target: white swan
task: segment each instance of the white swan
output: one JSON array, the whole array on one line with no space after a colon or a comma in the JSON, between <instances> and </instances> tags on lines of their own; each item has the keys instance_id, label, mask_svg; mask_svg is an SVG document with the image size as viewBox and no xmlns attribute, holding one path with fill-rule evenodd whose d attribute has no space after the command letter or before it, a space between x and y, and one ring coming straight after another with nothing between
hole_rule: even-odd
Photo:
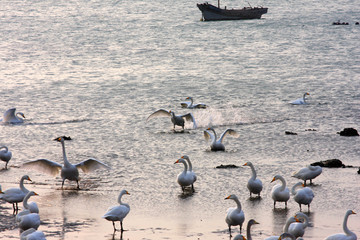
<instances>
[{"instance_id":1,"label":"white swan","mask_svg":"<svg viewBox=\"0 0 360 240\"><path fill-rule=\"evenodd\" d=\"M5 191L4 192L0 191L0 199L2 199L9 203L12 203L14 212L15 214L18 210L18 203L23 201L24 198L29 191L29 190L25 188L24 184L24 180L32 181L28 175L24 175L21 179L19 184L20 188L12 188L8 189Z\"/></svg>"},{"instance_id":2,"label":"white swan","mask_svg":"<svg viewBox=\"0 0 360 240\"><path fill-rule=\"evenodd\" d=\"M247 228L246 233L247 240L252 240L251 231L251 229L252 225L256 224L260 224L258 222L253 219L250 219L247 224Z\"/></svg>"},{"instance_id":3,"label":"white swan","mask_svg":"<svg viewBox=\"0 0 360 240\"><path fill-rule=\"evenodd\" d=\"M202 103L194 104L193 102L193 98L191 97L187 97L186 100L190 100L190 102L181 102L181 106L184 108L194 109L195 108L203 108L203 109L207 108L207 105Z\"/></svg>"},{"instance_id":4,"label":"white swan","mask_svg":"<svg viewBox=\"0 0 360 240\"><path fill-rule=\"evenodd\" d=\"M288 188L286 187L286 183L285 179L281 176L279 175L275 175L271 182L273 182L277 180L280 180L282 184L280 185L278 184L273 187L271 192L272 196L272 198L274 201L274 207L275 209L276 202L285 202L285 209L287 206L287 201L288 201L290 197L290 193Z\"/></svg>"},{"instance_id":5,"label":"white swan","mask_svg":"<svg viewBox=\"0 0 360 240\"><path fill-rule=\"evenodd\" d=\"M122 232L124 231L123 226L123 219L126 217L130 210L130 207L127 203L123 203L121 200L122 196L125 194L131 195L126 190L122 190L119 195L118 197L118 201L119 205L111 207L108 210L102 218L104 218L109 221L112 221L114 230L114 233L117 229L115 227L115 221L120 221L121 231Z\"/></svg>"},{"instance_id":6,"label":"white swan","mask_svg":"<svg viewBox=\"0 0 360 240\"><path fill-rule=\"evenodd\" d=\"M16 216L16 220L19 221L21 216L31 213L39 213L39 209L36 203L37 202L32 202L28 203L28 199L32 196L37 196L38 194L33 191L29 191L26 195L23 200L23 210L19 213Z\"/></svg>"},{"instance_id":7,"label":"white swan","mask_svg":"<svg viewBox=\"0 0 360 240\"><path fill-rule=\"evenodd\" d=\"M298 219L302 222L295 222L290 224L287 232L295 236L295 238L301 237L304 235L306 227L310 226L309 221L309 219L307 215L301 212L297 212L294 217L297 219Z\"/></svg>"},{"instance_id":8,"label":"white swan","mask_svg":"<svg viewBox=\"0 0 360 240\"><path fill-rule=\"evenodd\" d=\"M13 108L6 110L3 116L3 120L1 120L5 123L9 123L13 124L22 123L24 122L25 115L21 112L19 112L15 113L16 109L17 108Z\"/></svg>"},{"instance_id":9,"label":"white swan","mask_svg":"<svg viewBox=\"0 0 360 240\"><path fill-rule=\"evenodd\" d=\"M195 119L191 112L183 115L174 115L176 114L172 111L171 110L169 111L162 109L160 109L156 111L149 116L146 121L148 121L154 118L161 117L170 117L173 124L175 130L175 126L181 126L183 130L185 125L185 120L193 122L193 129L196 129L197 127Z\"/></svg>"},{"instance_id":10,"label":"white swan","mask_svg":"<svg viewBox=\"0 0 360 240\"><path fill-rule=\"evenodd\" d=\"M303 186L306 186L303 183L299 182L292 186L291 192L294 196L294 200L299 204L300 210L301 212L301 204L309 206L308 207L308 213L310 210L310 204L312 201L314 197L314 194L311 188ZM304 188L300 189L297 190L297 188L301 186Z\"/></svg>"},{"instance_id":11,"label":"white swan","mask_svg":"<svg viewBox=\"0 0 360 240\"><path fill-rule=\"evenodd\" d=\"M294 105L298 105L307 104L306 100L306 96L309 95L310 95L310 94L306 92L307 93L304 93L303 97L295 100L291 102L290 103Z\"/></svg>"},{"instance_id":12,"label":"white swan","mask_svg":"<svg viewBox=\"0 0 360 240\"><path fill-rule=\"evenodd\" d=\"M34 228L30 228L21 233L20 238L20 240L46 240L46 238L43 232L35 229Z\"/></svg>"},{"instance_id":13,"label":"white swan","mask_svg":"<svg viewBox=\"0 0 360 240\"><path fill-rule=\"evenodd\" d=\"M257 194L258 194L258 197L260 197L260 193L262 190L263 186L261 180L256 178L257 176L256 171L252 163L251 162L247 162L242 166L248 166L251 168L252 172L252 177L248 180L247 187L249 189L250 193L250 198L252 195L252 193Z\"/></svg>"},{"instance_id":14,"label":"white swan","mask_svg":"<svg viewBox=\"0 0 360 240\"><path fill-rule=\"evenodd\" d=\"M306 185L306 181L309 180L310 180L310 184L312 184L312 179L316 178L318 176L322 173L322 167L318 166L314 166L310 165L301 169L297 172L294 173L292 177L294 177L300 179L304 181L304 185Z\"/></svg>"},{"instance_id":15,"label":"white swan","mask_svg":"<svg viewBox=\"0 0 360 240\"><path fill-rule=\"evenodd\" d=\"M231 129L226 129L221 135L219 139L217 139L217 135L214 129L212 128L208 128L208 129L204 131L204 136L207 141L210 139L211 140L210 147L212 151L225 151L225 147L223 143L222 142L224 138L228 135L235 136L233 137L238 137L239 135L235 130ZM213 133L209 132L212 131Z\"/></svg>"},{"instance_id":16,"label":"white swan","mask_svg":"<svg viewBox=\"0 0 360 240\"><path fill-rule=\"evenodd\" d=\"M348 229L347 225L348 217L353 214L357 214L354 211L350 210L348 210L345 215L343 222L343 230L345 234L341 233L335 234L330 236L325 239L328 240L356 240L357 238L356 234Z\"/></svg>"},{"instance_id":17,"label":"white swan","mask_svg":"<svg viewBox=\"0 0 360 240\"><path fill-rule=\"evenodd\" d=\"M40 225L40 218L39 214L35 213L30 213L25 215L24 215L20 217L19 227L21 232L25 231L26 230L32 228L37 230Z\"/></svg>"},{"instance_id":18,"label":"white swan","mask_svg":"<svg viewBox=\"0 0 360 240\"><path fill-rule=\"evenodd\" d=\"M62 185L63 189L64 181L67 179L71 181L77 181L77 187L79 190L79 173L78 169L80 169L85 173L93 171L99 168L109 168L107 165L95 159L91 158L87 160L81 162L77 164L71 164L68 160L66 156L65 146L63 136L53 140L61 142L63 155L64 165L58 163L50 160L44 159L40 159L28 162L22 165L26 168L37 169L43 172L51 175L56 176L61 169Z\"/></svg>"},{"instance_id":19,"label":"white swan","mask_svg":"<svg viewBox=\"0 0 360 240\"><path fill-rule=\"evenodd\" d=\"M192 169L192 164L189 157L187 155L183 155L181 158L186 160L188 165L188 169L187 173L193 175L194 183L197 179L197 175L196 177L195 171L194 173Z\"/></svg>"},{"instance_id":20,"label":"white swan","mask_svg":"<svg viewBox=\"0 0 360 240\"><path fill-rule=\"evenodd\" d=\"M12 152L8 150L8 147L6 146L0 146L0 149L4 149L0 151L0 160L4 161L5 163L6 161L5 168L6 170L7 168L8 163L12 157Z\"/></svg>"},{"instance_id":21,"label":"white swan","mask_svg":"<svg viewBox=\"0 0 360 240\"><path fill-rule=\"evenodd\" d=\"M230 235L231 237L231 226L235 226L239 225L240 227L240 234L242 230L242 226L245 219L245 216L243 211L241 207L241 204L238 198L235 194L232 194L225 198L226 199L231 199L235 201L237 205L237 207L235 208L228 208L227 213L225 220L228 225Z\"/></svg>"},{"instance_id":22,"label":"white swan","mask_svg":"<svg viewBox=\"0 0 360 240\"><path fill-rule=\"evenodd\" d=\"M297 220L294 216L290 216L286 221L284 226L283 229L283 233L288 233L288 231L290 224L297 222L300 222L298 218ZM285 235L281 234L280 236L271 236L265 239L266 240L277 240L282 238L279 238L283 235L283 237L287 236L289 236L285 234Z\"/></svg>"},{"instance_id":23,"label":"white swan","mask_svg":"<svg viewBox=\"0 0 360 240\"><path fill-rule=\"evenodd\" d=\"M192 190L193 191L194 191L194 187L193 185L196 179L195 179L193 174L189 173L188 168L186 161L182 158L180 158L174 163L183 163L184 167L184 170L180 173L178 174L177 179L178 184L181 186L183 192L185 191L185 187L190 186L191 184Z\"/></svg>"}]
</instances>

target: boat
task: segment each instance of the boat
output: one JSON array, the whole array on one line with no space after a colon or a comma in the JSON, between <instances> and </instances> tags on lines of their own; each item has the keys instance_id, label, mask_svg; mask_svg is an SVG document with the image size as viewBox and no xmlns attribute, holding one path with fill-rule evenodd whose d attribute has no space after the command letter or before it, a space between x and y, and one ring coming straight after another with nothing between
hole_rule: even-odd
<instances>
[{"instance_id":1,"label":"boat","mask_svg":"<svg viewBox=\"0 0 360 240\"><path fill-rule=\"evenodd\" d=\"M263 14L267 13L268 9L269 8L259 7L245 7L241 9L234 9L220 8L220 0L218 0L218 5L217 7L207 2L201 4L197 4L198 9L199 8L202 13L202 20L205 21L229 20L237 20L256 19L260 19L262 15Z\"/></svg>"}]
</instances>

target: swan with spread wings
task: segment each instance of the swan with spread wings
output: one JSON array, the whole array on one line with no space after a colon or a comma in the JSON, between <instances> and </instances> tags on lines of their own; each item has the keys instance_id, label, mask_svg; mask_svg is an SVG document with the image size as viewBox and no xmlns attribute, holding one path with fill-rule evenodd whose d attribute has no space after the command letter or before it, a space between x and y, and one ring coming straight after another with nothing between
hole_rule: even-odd
<instances>
[{"instance_id":1,"label":"swan with spread wings","mask_svg":"<svg viewBox=\"0 0 360 240\"><path fill-rule=\"evenodd\" d=\"M66 155L64 139L62 136L53 140L60 142L62 145L63 156L64 164L62 165L56 162L46 159L40 159L28 162L22 165L23 167L37 169L45 173L55 176L61 171L62 183L62 189L66 179L77 182L77 188L80 189L79 184L79 173L78 169L80 169L85 173L93 171L99 168L109 168L109 166L105 164L98 160L91 158L76 164L71 164L68 160Z\"/></svg>"},{"instance_id":2,"label":"swan with spread wings","mask_svg":"<svg viewBox=\"0 0 360 240\"><path fill-rule=\"evenodd\" d=\"M193 128L196 129L197 127L195 119L192 113L188 113L183 115L176 115L174 111L169 110L159 109L151 114L147 119L146 121L148 121L154 118L161 117L170 117L173 124L175 130L175 126L181 126L184 131L185 124L185 120L193 122Z\"/></svg>"}]
</instances>

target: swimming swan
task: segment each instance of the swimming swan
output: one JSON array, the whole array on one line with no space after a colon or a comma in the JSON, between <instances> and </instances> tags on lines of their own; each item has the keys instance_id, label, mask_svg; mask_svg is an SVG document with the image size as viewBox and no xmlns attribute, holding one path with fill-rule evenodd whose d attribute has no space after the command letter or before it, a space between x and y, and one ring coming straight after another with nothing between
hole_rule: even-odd
<instances>
[{"instance_id":1,"label":"swimming swan","mask_svg":"<svg viewBox=\"0 0 360 240\"><path fill-rule=\"evenodd\" d=\"M257 176L256 171L252 163L251 162L247 162L242 166L248 166L251 168L252 172L252 177L248 180L247 187L249 189L250 193L250 197L252 197L252 193L257 194L258 194L258 197L260 197L260 193L262 190L263 186L261 180L256 178Z\"/></svg>"},{"instance_id":2,"label":"swimming swan","mask_svg":"<svg viewBox=\"0 0 360 240\"><path fill-rule=\"evenodd\" d=\"M124 194L130 195L127 190L122 190L119 195L118 197L118 201L119 205L111 207L108 210L102 218L104 218L109 221L112 221L114 230L114 233L117 229L115 227L115 221L120 221L121 230L119 231L123 232L124 231L123 226L123 219L126 217L130 210L130 206L127 204L122 202L121 199Z\"/></svg>"},{"instance_id":3,"label":"swimming swan","mask_svg":"<svg viewBox=\"0 0 360 240\"><path fill-rule=\"evenodd\" d=\"M298 99L291 102L290 103L294 105L298 105L307 104L306 100L306 96L309 95L310 95L310 94L306 92L307 93L304 93L303 97Z\"/></svg>"},{"instance_id":4,"label":"swimming swan","mask_svg":"<svg viewBox=\"0 0 360 240\"><path fill-rule=\"evenodd\" d=\"M185 187L190 186L191 184L192 190L193 192L194 190L194 185L193 185L196 179L193 174L189 173L188 168L188 166L186 162L183 158L179 158L174 164L179 163L183 163L184 167L184 170L180 173L178 174L177 179L178 184L181 186L183 192L185 191Z\"/></svg>"},{"instance_id":5,"label":"swimming swan","mask_svg":"<svg viewBox=\"0 0 360 240\"><path fill-rule=\"evenodd\" d=\"M77 181L77 188L80 189L79 184L79 173L78 169L80 169L85 173L93 171L99 168L109 168L107 165L95 159L91 158L87 160L81 162L77 164L71 164L68 160L66 156L64 140L63 136L58 138L54 139L56 141L61 142L62 146L64 165L58 163L50 160L44 159L40 159L28 162L22 165L26 168L38 169L43 172L51 175L56 176L61 169L62 185L63 189L64 181L67 179L71 181Z\"/></svg>"},{"instance_id":6,"label":"swimming swan","mask_svg":"<svg viewBox=\"0 0 360 240\"><path fill-rule=\"evenodd\" d=\"M306 181L309 180L310 180L310 184L312 184L312 179L316 178L318 176L322 173L322 167L320 166L315 166L309 165L309 166L302 168L298 171L293 174L292 177L294 177L300 179L304 181L304 185L306 185Z\"/></svg>"},{"instance_id":7,"label":"swimming swan","mask_svg":"<svg viewBox=\"0 0 360 240\"><path fill-rule=\"evenodd\" d=\"M29 190L25 188L24 184L24 180L32 181L28 175L25 175L21 178L19 186L21 188L12 188L8 189L5 191L4 192L0 191L0 199L2 199L9 203L12 203L13 205L14 214L18 212L18 203L23 201L24 198L29 191Z\"/></svg>"},{"instance_id":8,"label":"swimming swan","mask_svg":"<svg viewBox=\"0 0 360 240\"><path fill-rule=\"evenodd\" d=\"M1 120L5 123L9 123L13 124L22 123L24 122L25 115L21 112L19 112L15 113L16 109L17 108L13 108L6 110L3 116L3 120Z\"/></svg>"},{"instance_id":9,"label":"swimming swan","mask_svg":"<svg viewBox=\"0 0 360 240\"><path fill-rule=\"evenodd\" d=\"M308 213L310 210L310 204L312 201L314 197L314 194L311 188L305 186L303 183L299 182L292 187L291 192L294 196L294 200L299 204L300 210L301 212L301 204L309 206L308 207ZM298 186L299 187L302 186L305 188L299 189L297 190Z\"/></svg>"},{"instance_id":10,"label":"swimming swan","mask_svg":"<svg viewBox=\"0 0 360 240\"><path fill-rule=\"evenodd\" d=\"M195 119L191 112L183 115L174 115L176 114L172 111L171 110L169 111L162 109L160 109L156 111L149 116L146 121L148 121L154 118L161 117L170 117L173 124L175 130L175 126L181 126L183 130L185 125L185 120L193 122L193 129L196 129L197 127Z\"/></svg>"},{"instance_id":11,"label":"swimming swan","mask_svg":"<svg viewBox=\"0 0 360 240\"><path fill-rule=\"evenodd\" d=\"M180 103L183 108L193 109L196 108L203 108L203 109L207 108L207 105L202 103L194 104L193 102L193 98L191 97L187 97L186 100L190 100L190 102L182 102Z\"/></svg>"},{"instance_id":12,"label":"swimming swan","mask_svg":"<svg viewBox=\"0 0 360 240\"><path fill-rule=\"evenodd\" d=\"M272 198L274 201L274 207L275 209L276 202L285 202L285 208L287 208L287 201L288 201L290 197L290 193L288 188L286 187L286 183L285 179L281 176L279 175L275 175L271 182L273 182L277 180L280 180L282 184L280 185L278 184L273 187L271 192Z\"/></svg>"},{"instance_id":13,"label":"swimming swan","mask_svg":"<svg viewBox=\"0 0 360 240\"><path fill-rule=\"evenodd\" d=\"M235 226L239 225L240 227L240 234L242 230L242 226L245 219L245 216L243 211L241 207L241 204L238 198L235 194L232 194L225 198L226 199L231 199L235 201L237 205L237 207L235 208L228 208L227 213L225 220L228 225L230 235L231 237L231 226Z\"/></svg>"},{"instance_id":14,"label":"swimming swan","mask_svg":"<svg viewBox=\"0 0 360 240\"><path fill-rule=\"evenodd\" d=\"M325 239L328 240L356 240L357 238L356 234L348 229L347 225L348 217L353 214L357 214L354 211L350 210L348 210L345 215L343 222L343 230L345 234L341 233L335 234L330 236Z\"/></svg>"},{"instance_id":15,"label":"swimming swan","mask_svg":"<svg viewBox=\"0 0 360 240\"><path fill-rule=\"evenodd\" d=\"M219 139L217 139L217 135L214 129L212 128L208 128L208 129L204 131L204 136L207 141L210 139L211 140L210 147L212 151L225 151L225 147L223 143L222 142L227 135L230 135L236 137L236 138L240 136L239 135L235 130L231 129L226 129L221 135ZM209 132L212 131L213 133Z\"/></svg>"},{"instance_id":16,"label":"swimming swan","mask_svg":"<svg viewBox=\"0 0 360 240\"><path fill-rule=\"evenodd\" d=\"M5 168L6 170L7 168L8 163L12 157L12 152L8 150L8 147L6 146L0 146L0 149L4 149L0 151L0 160L4 161L5 163L6 161Z\"/></svg>"}]
</instances>

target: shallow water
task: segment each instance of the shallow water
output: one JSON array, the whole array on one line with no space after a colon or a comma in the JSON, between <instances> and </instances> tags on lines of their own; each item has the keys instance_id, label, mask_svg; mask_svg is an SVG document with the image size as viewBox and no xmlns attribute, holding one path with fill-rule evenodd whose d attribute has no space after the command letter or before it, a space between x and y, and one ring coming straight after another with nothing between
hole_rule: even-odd
<instances>
[{"instance_id":1,"label":"shallow water","mask_svg":"<svg viewBox=\"0 0 360 240\"><path fill-rule=\"evenodd\" d=\"M0 183L3 190L17 186L22 175L29 174L33 181L27 187L40 195L30 199L39 205L42 224L39 229L47 235L47 239L112 239L112 224L101 217L110 206L116 205L117 196L123 188L131 193L122 200L130 204L131 210L124 222L124 239L229 239L225 219L226 208L234 207L234 202L223 199L231 193L238 194L247 220L254 217L260 224L253 227L254 240L279 234L286 219L300 209L291 198L286 211L280 203L274 210L270 192L275 183L269 183L275 174L283 174L290 187L298 181L291 177L292 173L315 161L338 158L347 165L360 166L359 137L341 137L336 133L346 127L358 128L360 103L360 68L358 43L360 28L354 25L359 7L351 1L324 3L309 1L251 2L252 6L259 5L269 7L269 11L261 20L216 22L201 22L196 2L136 1L4 1L1 7L0 59L2 112L14 106L27 116L25 123L20 125L0 124L1 132L0 145L7 145L14 154L7 171L0 171ZM320 239L342 230L343 216L348 208L360 213L360 185L356 167L340 169L324 169L312 187L315 197L311 205L310 218L314 225L306 230L304 239ZM74 140L66 142L67 156L73 164L92 157L111 165L111 171L100 170L90 174L81 174L81 191L74 190L76 183L65 182L65 190L61 191L61 179L20 168L23 163L40 158L62 162L61 145L51 139L62 135L71 136ZM194 131L189 123L183 133L174 133L169 119L155 119L145 123L146 117L159 108L170 109L181 114L190 112L179 105L188 96L209 105L209 109L191 110L199 127ZM173 163L184 154L189 155L198 178L194 194L183 194L175 181L183 166ZM211 152L203 136L203 129L213 125L219 133L229 127L239 132L240 138L225 138L226 152ZM221 164L234 164L241 167L247 161L253 162L264 185L261 199L251 200L245 184L251 175L250 168L214 169ZM348 227L359 236L360 222L358 214L349 218ZM305 91L310 93L308 105L294 106L287 103L301 97ZM19 238L18 228L10 228L1 234L10 239ZM4 219L12 214L11 204L1 203L0 209ZM349 26L331 26L337 19L350 22ZM223 2L229 7L237 7L243 3ZM284 131L293 131L299 135L285 135Z\"/></svg>"}]
</instances>

